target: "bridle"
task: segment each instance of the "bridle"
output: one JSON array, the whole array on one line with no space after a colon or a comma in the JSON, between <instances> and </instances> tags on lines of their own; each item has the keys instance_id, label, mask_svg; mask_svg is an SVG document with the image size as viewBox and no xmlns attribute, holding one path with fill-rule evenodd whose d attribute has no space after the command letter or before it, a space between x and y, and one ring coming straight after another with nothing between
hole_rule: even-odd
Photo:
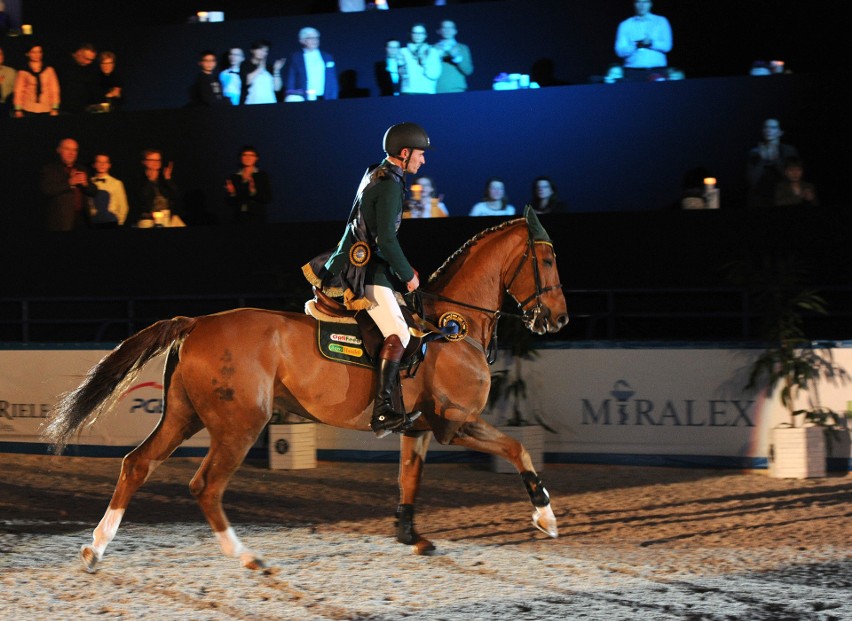
<instances>
[{"instance_id":1,"label":"bridle","mask_svg":"<svg viewBox=\"0 0 852 621\"><path fill-rule=\"evenodd\" d=\"M489 353L485 355L491 364L493 358L492 352L496 352L497 342L497 325L501 316L511 316L519 318L527 329L531 330L537 320L545 308L542 299L542 295L552 290L563 288L561 283L545 287L541 286L541 278L537 261L536 244L541 243L552 246L552 242L543 240L537 241L533 238L532 232L528 230L528 238L525 251L504 290L515 300L521 313L504 313L499 309L490 309L447 297L439 294L418 289L413 293L416 300L415 304L418 314L422 315L422 297L427 297L454 305L479 311L493 316L495 320L490 341L488 345ZM518 300L517 296L512 290L512 286L522 270L528 259L532 259L535 288L535 292L522 300ZM534 300L535 304L529 308L525 307Z\"/></svg>"}]
</instances>

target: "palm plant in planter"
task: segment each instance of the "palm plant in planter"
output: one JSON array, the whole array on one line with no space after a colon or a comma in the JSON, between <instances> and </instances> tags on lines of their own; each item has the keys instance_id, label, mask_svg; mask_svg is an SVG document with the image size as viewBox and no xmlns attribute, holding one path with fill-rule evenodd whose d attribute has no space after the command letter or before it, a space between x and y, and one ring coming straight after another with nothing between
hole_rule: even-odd
<instances>
[{"instance_id":1,"label":"palm plant in planter","mask_svg":"<svg viewBox=\"0 0 852 621\"><path fill-rule=\"evenodd\" d=\"M770 474L774 476L803 478L826 475L826 440L838 427L843 416L820 404L818 386L820 381L843 383L849 380L846 371L834 362L831 349L815 343L805 335L805 319L808 314L823 315L827 313L825 300L813 289L807 286L807 269L794 257L779 257L763 256L758 264L743 262L730 266L729 276L732 281L745 287L754 311L760 317L758 332L766 347L752 364L746 389L765 387L770 395L777 393L779 400L788 413L788 420L773 429L770 447ZM804 400L806 407L796 408Z\"/></svg>"}]
</instances>

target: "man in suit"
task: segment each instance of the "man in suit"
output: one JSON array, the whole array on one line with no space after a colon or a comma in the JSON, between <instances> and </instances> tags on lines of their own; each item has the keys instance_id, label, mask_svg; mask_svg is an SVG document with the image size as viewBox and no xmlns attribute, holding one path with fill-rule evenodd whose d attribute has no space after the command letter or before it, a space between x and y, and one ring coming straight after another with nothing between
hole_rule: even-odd
<instances>
[{"instance_id":1,"label":"man in suit","mask_svg":"<svg viewBox=\"0 0 852 621\"><path fill-rule=\"evenodd\" d=\"M287 74L285 86L285 101L299 101L319 99L338 99L339 89L335 62L333 56L320 50L320 32L311 26L300 29L299 36L299 42L302 49L291 54L287 67Z\"/></svg>"},{"instance_id":2,"label":"man in suit","mask_svg":"<svg viewBox=\"0 0 852 621\"><path fill-rule=\"evenodd\" d=\"M44 166L41 173L41 190L47 201L45 214L47 229L53 231L69 231L88 227L87 205L87 197L93 197L97 190L90 184L87 172L76 164L79 151L79 146L76 140L69 138L61 140L57 148L59 159Z\"/></svg>"}]
</instances>

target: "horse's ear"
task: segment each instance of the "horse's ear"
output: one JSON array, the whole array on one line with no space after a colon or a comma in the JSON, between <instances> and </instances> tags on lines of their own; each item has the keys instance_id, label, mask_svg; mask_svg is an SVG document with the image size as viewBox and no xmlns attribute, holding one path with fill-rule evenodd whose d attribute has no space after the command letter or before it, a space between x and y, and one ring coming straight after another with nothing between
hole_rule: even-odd
<instances>
[{"instance_id":1,"label":"horse's ear","mask_svg":"<svg viewBox=\"0 0 852 621\"><path fill-rule=\"evenodd\" d=\"M524 215L530 234L531 238L534 242L543 242L552 243L552 240L540 222L537 215L532 206L528 204L525 208Z\"/></svg>"}]
</instances>

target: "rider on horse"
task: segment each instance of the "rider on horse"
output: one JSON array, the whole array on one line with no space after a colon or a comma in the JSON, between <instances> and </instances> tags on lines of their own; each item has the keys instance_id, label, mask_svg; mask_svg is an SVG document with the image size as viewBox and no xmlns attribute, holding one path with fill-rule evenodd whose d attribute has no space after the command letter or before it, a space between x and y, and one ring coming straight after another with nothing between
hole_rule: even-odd
<instances>
[{"instance_id":1,"label":"rider on horse","mask_svg":"<svg viewBox=\"0 0 852 621\"><path fill-rule=\"evenodd\" d=\"M424 150L431 148L429 137L423 128L413 123L401 123L391 126L385 133L382 145L387 157L377 166L369 168L362 178L343 237L331 254L320 255L303 267L303 272L310 282L332 296L343 296L347 309L366 310L381 332L384 340L379 356L378 386L370 426L378 437L407 429L421 412L399 412L394 409L392 397L399 383L400 360L410 339L410 334L394 292L402 284L410 293L419 287L419 277L406 258L396 237L401 222L405 185L405 172L416 173L425 162Z\"/></svg>"}]
</instances>

